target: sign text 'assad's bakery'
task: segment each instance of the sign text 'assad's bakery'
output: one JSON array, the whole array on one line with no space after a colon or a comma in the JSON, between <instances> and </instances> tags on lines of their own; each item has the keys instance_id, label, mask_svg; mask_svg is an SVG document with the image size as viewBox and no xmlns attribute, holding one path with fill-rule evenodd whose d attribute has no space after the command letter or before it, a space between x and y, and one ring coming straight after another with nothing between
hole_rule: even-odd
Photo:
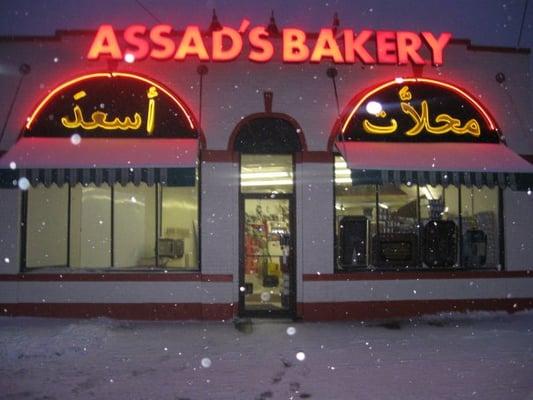
<instances>
[{"instance_id":1,"label":"sign text 'assad's bakery'","mask_svg":"<svg viewBox=\"0 0 533 400\"><path fill-rule=\"evenodd\" d=\"M118 60L127 59L139 61L145 59L182 61L189 57L204 61L232 61L240 56L245 45L249 43L248 59L253 62L264 63L269 61L278 53L284 62L293 63L332 61L338 64L352 64L358 62L365 64L403 65L408 64L423 65L428 64L439 65L443 64L443 52L451 38L451 34L446 32L436 35L430 32L386 31L362 30L356 33L351 29L345 29L339 32L327 28L321 29L317 36L311 39L303 30L295 28L286 28L281 31L281 49L275 47L280 42L274 39L264 26L252 26L249 20L243 19L238 29L226 26L208 36L201 33L199 26L187 26L183 32L177 32L171 25L159 24L149 28L144 25L131 25L121 32L110 25L100 25L87 54L88 60L96 60L102 57Z\"/></svg>"}]
</instances>

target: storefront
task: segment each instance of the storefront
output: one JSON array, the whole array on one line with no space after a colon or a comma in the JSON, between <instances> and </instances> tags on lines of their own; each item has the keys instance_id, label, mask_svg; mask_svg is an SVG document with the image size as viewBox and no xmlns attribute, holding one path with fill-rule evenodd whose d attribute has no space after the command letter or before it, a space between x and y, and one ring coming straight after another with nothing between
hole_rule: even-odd
<instances>
[{"instance_id":1,"label":"storefront","mask_svg":"<svg viewBox=\"0 0 533 400\"><path fill-rule=\"evenodd\" d=\"M18 80L3 77L3 103L12 104L5 116L4 153L1 157L0 309L6 315L99 316L150 319L230 319L236 316L301 318L305 320L379 318L453 310L498 309L513 311L533 307L532 233L533 141L527 127L532 125L528 50L481 47L452 38L449 33L360 31L323 29L318 33L254 26L245 18L240 27L203 32L192 26L178 32L168 25L132 25L121 31L105 24L96 32L58 32L54 37L0 39L4 62L20 72Z\"/></svg>"}]
</instances>

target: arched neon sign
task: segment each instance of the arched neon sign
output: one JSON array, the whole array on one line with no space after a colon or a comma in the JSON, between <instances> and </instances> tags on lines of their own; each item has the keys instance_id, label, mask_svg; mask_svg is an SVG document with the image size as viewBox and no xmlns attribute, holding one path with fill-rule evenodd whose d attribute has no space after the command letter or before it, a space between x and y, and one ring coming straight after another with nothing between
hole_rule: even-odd
<instances>
[{"instance_id":1,"label":"arched neon sign","mask_svg":"<svg viewBox=\"0 0 533 400\"><path fill-rule=\"evenodd\" d=\"M26 121L24 136L35 136L56 137L69 136L75 133L88 137L187 137L194 138L198 137L197 128L191 112L183 101L162 85L151 79L131 73L119 72L103 72L84 75L70 80L57 86L41 101Z\"/></svg>"},{"instance_id":2,"label":"arched neon sign","mask_svg":"<svg viewBox=\"0 0 533 400\"><path fill-rule=\"evenodd\" d=\"M345 111L335 134L339 134L341 140L379 141L457 141L472 142L476 141L495 142L499 140L498 130L490 114L475 98L464 90L452 84L428 78L397 78L374 87L353 99Z\"/></svg>"}]
</instances>

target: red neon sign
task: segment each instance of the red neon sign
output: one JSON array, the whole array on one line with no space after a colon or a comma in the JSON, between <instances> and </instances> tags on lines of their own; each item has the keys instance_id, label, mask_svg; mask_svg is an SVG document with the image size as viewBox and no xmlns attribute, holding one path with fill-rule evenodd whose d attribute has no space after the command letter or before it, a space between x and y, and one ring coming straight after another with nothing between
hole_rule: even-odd
<instances>
[{"instance_id":1,"label":"red neon sign","mask_svg":"<svg viewBox=\"0 0 533 400\"><path fill-rule=\"evenodd\" d=\"M367 64L389 64L442 65L444 58L444 50L451 38L451 34L446 32L436 36L430 32L388 31L363 30L357 33L348 28L337 34L331 29L321 29L317 36L311 39L303 30L295 28L286 28L282 30L281 41L281 49L275 48L279 41L273 41L263 25L250 28L250 22L244 19L238 30L225 25L221 30L212 32L210 36L203 35L198 26L189 26L178 36L171 26L166 24L159 24L149 28L143 25L130 25L119 35L111 25L100 25L87 54L88 60L97 60L103 57L121 61L127 54L138 61L148 58L159 60L175 60L180 61L190 57L203 61L212 61L225 62L234 60L243 54L243 49L249 49L247 59L260 63L269 62L279 51L283 62L294 63L331 61L337 64L352 64L356 62Z\"/></svg>"}]
</instances>

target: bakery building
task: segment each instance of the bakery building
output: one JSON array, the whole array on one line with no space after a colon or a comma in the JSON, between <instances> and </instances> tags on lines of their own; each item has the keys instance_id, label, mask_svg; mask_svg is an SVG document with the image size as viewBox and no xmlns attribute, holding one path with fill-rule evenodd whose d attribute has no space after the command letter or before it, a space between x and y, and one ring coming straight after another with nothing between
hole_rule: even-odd
<instances>
[{"instance_id":1,"label":"bakery building","mask_svg":"<svg viewBox=\"0 0 533 400\"><path fill-rule=\"evenodd\" d=\"M132 25L123 27L103 25L96 31L59 31L52 37L0 37L0 58L3 66L0 119L3 125L0 164L0 311L5 315L155 319L229 319L239 316L296 318L306 320L357 319L395 317L445 311L490 310L516 311L533 307L533 212L533 147L529 50L480 46L453 37L453 33L355 30L326 27L315 33L271 24L265 28L244 18L237 28L213 24L210 28Z\"/></svg>"}]
</instances>

